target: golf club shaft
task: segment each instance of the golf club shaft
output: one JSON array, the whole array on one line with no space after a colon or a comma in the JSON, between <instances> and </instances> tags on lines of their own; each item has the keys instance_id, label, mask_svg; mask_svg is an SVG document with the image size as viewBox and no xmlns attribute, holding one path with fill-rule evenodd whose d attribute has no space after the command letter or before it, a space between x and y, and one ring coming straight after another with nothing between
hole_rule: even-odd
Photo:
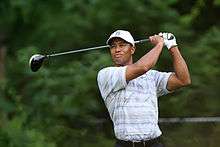
<instances>
[{"instance_id":1,"label":"golf club shaft","mask_svg":"<svg viewBox=\"0 0 220 147\"><path fill-rule=\"evenodd\" d=\"M105 48L109 47L109 45L105 45L103 46L93 47L82 49L69 51L65 52L57 53L49 55L45 55L48 57L51 57L63 55L76 53L81 52L92 50L100 49L101 48Z\"/></svg>"},{"instance_id":2,"label":"golf club shaft","mask_svg":"<svg viewBox=\"0 0 220 147\"><path fill-rule=\"evenodd\" d=\"M108 45L103 45L105 46L92 47L83 49L75 50L64 52L58 53L47 55L45 56L47 57L51 57L63 55L76 53L81 52L92 50L100 49L101 48L106 48L110 46ZM135 44L140 43L146 42L150 40L148 39L143 39L141 40L135 41Z\"/></svg>"}]
</instances>

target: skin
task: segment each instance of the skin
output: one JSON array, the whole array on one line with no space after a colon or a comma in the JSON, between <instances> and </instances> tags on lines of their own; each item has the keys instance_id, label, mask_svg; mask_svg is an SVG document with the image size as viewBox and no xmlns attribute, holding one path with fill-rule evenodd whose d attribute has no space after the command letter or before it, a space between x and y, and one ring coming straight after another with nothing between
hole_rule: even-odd
<instances>
[{"instance_id":1,"label":"skin","mask_svg":"<svg viewBox=\"0 0 220 147\"><path fill-rule=\"evenodd\" d=\"M122 66L129 65L133 63L132 55L133 55L135 51L135 47L133 47L133 46L122 39L118 38L114 38L111 44L111 46L116 46L111 48L110 49L110 50L112 58L113 61L115 66Z\"/></svg>"},{"instance_id":2,"label":"skin","mask_svg":"<svg viewBox=\"0 0 220 147\"><path fill-rule=\"evenodd\" d=\"M154 47L147 53L136 62L134 64L133 61L132 55L133 55L135 51L135 47L120 38L113 38L111 44L110 51L113 62L115 66L127 66L126 71L126 78L127 82L138 77L145 73L153 67L155 66L162 51L164 42L162 36L161 38L159 35L149 36L150 43L154 45ZM178 48L179 47L174 47L168 50L171 56L173 61L174 73L169 77L167 85L167 89L171 91L175 90L181 87L191 84L190 74L189 73L187 65Z\"/></svg>"}]
</instances>

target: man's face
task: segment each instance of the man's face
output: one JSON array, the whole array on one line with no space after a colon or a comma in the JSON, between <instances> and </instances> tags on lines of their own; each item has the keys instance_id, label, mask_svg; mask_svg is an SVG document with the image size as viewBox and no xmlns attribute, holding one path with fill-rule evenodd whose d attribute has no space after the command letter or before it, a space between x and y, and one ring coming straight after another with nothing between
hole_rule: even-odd
<instances>
[{"instance_id":1,"label":"man's face","mask_svg":"<svg viewBox=\"0 0 220 147\"><path fill-rule=\"evenodd\" d=\"M116 67L117 66L124 66L130 64L132 64L133 60L132 62L132 54L133 54L135 50L135 46L134 48L133 46L122 39L120 38L113 38L113 39L110 46L110 51L112 59Z\"/></svg>"}]
</instances>

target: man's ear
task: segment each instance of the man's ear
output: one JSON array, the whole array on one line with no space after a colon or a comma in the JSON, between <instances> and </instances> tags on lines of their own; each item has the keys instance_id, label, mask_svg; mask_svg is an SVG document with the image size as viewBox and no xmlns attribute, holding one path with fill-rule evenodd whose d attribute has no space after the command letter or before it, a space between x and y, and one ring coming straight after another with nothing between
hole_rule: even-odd
<instances>
[{"instance_id":1,"label":"man's ear","mask_svg":"<svg viewBox=\"0 0 220 147\"><path fill-rule=\"evenodd\" d=\"M136 49L136 48L137 47L133 46L132 45L131 54L135 54L134 53Z\"/></svg>"}]
</instances>

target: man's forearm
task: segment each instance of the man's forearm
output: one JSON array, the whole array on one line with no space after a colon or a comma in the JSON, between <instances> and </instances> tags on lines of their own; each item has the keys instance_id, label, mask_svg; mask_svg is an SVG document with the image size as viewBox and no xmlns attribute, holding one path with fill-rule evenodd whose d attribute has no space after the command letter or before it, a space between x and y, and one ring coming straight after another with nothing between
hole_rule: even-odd
<instances>
[{"instance_id":1,"label":"man's forearm","mask_svg":"<svg viewBox=\"0 0 220 147\"><path fill-rule=\"evenodd\" d=\"M163 41L162 43L158 43L154 48L142 57L135 63L131 65L128 66L126 72L126 80L128 81L133 79L143 74L152 68L156 63L160 55L163 48Z\"/></svg>"},{"instance_id":2,"label":"man's forearm","mask_svg":"<svg viewBox=\"0 0 220 147\"><path fill-rule=\"evenodd\" d=\"M155 47L141 58L135 63L135 65L143 68L145 72L152 68L156 64L159 57L162 51L163 45L163 43L158 43Z\"/></svg>"},{"instance_id":3,"label":"man's forearm","mask_svg":"<svg viewBox=\"0 0 220 147\"><path fill-rule=\"evenodd\" d=\"M169 50L169 51L171 55L172 56L174 69L176 76L181 83L183 85L187 85L191 83L191 81L189 71L187 65L178 48L179 47L174 47Z\"/></svg>"}]
</instances>

